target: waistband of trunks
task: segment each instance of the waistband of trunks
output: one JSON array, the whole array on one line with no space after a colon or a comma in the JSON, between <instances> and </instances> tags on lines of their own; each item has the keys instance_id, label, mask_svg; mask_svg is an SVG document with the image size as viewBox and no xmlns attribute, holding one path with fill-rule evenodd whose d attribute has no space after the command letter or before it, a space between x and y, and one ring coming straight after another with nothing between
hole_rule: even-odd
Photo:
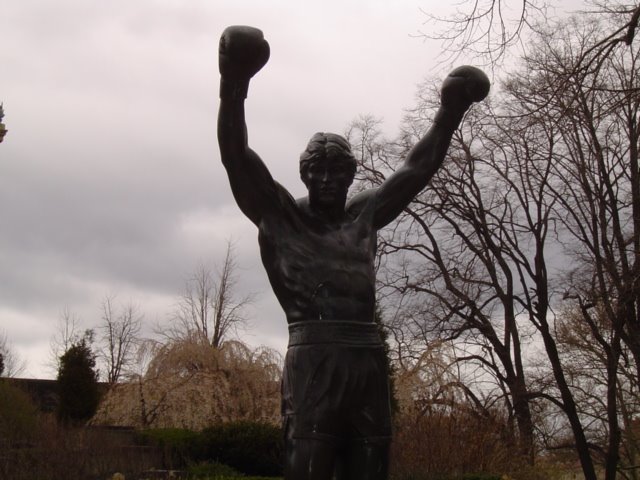
<instances>
[{"instance_id":1,"label":"waistband of trunks","mask_svg":"<svg viewBox=\"0 0 640 480\"><path fill-rule=\"evenodd\" d=\"M377 325L372 322L342 321L326 320L311 320L309 321L300 321L289 324L289 346L323 344L342 344L362 346L381 346L382 342Z\"/></svg>"}]
</instances>

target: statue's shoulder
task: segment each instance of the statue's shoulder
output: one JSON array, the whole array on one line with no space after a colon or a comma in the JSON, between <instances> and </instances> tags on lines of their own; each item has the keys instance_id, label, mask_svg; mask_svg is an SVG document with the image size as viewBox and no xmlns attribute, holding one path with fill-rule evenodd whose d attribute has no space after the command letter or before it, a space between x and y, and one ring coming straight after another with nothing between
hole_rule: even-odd
<instances>
[{"instance_id":1,"label":"statue's shoulder","mask_svg":"<svg viewBox=\"0 0 640 480\"><path fill-rule=\"evenodd\" d=\"M374 212L377 188L364 190L356 194L348 200L345 209L348 214L353 218L360 216L363 212L368 211Z\"/></svg>"},{"instance_id":2,"label":"statue's shoulder","mask_svg":"<svg viewBox=\"0 0 640 480\"><path fill-rule=\"evenodd\" d=\"M290 193L286 188L276 181L274 181L275 188L276 200L265 216L264 220L271 224L274 222L277 224L283 221L288 222L294 221L295 218L300 217L301 208L298 202Z\"/></svg>"},{"instance_id":3,"label":"statue's shoulder","mask_svg":"<svg viewBox=\"0 0 640 480\"><path fill-rule=\"evenodd\" d=\"M307 222L316 217L312 213L309 203L309 199L307 195L306 197L301 197L295 200L295 204L296 212L297 216Z\"/></svg>"},{"instance_id":4,"label":"statue's shoulder","mask_svg":"<svg viewBox=\"0 0 640 480\"><path fill-rule=\"evenodd\" d=\"M296 201L286 188L278 182L274 180L276 196L277 198L277 206L280 208L284 208L286 209L291 208L295 208L296 204Z\"/></svg>"},{"instance_id":5,"label":"statue's shoulder","mask_svg":"<svg viewBox=\"0 0 640 480\"><path fill-rule=\"evenodd\" d=\"M296 207L301 211L308 211L309 209L309 200L308 196L304 196L306 197L301 197L295 200Z\"/></svg>"}]
</instances>

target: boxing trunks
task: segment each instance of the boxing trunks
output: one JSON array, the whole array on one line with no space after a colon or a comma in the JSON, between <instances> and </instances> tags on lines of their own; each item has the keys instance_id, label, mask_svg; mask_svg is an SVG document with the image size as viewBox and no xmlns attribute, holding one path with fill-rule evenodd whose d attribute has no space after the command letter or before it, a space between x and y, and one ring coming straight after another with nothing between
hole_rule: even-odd
<instances>
[{"instance_id":1,"label":"boxing trunks","mask_svg":"<svg viewBox=\"0 0 640 480\"><path fill-rule=\"evenodd\" d=\"M367 322L314 320L297 322L289 325L289 345L285 360L282 385L282 410L287 438L320 440L341 444L347 442L390 442L391 432L388 375L384 348L375 323Z\"/></svg>"}]
</instances>

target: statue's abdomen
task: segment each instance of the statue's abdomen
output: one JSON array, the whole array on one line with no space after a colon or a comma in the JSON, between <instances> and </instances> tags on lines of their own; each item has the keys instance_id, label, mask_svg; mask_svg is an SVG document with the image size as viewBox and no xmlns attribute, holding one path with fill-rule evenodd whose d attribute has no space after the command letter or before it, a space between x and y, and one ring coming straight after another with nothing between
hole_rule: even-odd
<instances>
[{"instance_id":1,"label":"statue's abdomen","mask_svg":"<svg viewBox=\"0 0 640 480\"><path fill-rule=\"evenodd\" d=\"M375 301L375 274L373 266L375 250L375 237L356 224L349 224L336 231L316 232L283 224L279 221L277 225L261 225L259 238L262 260L274 291L290 323L305 320L341 320L372 321Z\"/></svg>"}]
</instances>

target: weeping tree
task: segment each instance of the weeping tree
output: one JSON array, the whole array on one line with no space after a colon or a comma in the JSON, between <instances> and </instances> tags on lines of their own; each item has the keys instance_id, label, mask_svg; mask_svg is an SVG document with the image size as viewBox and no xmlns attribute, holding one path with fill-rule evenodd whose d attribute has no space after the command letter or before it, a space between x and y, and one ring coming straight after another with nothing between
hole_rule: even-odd
<instances>
[{"instance_id":1,"label":"weeping tree","mask_svg":"<svg viewBox=\"0 0 640 480\"><path fill-rule=\"evenodd\" d=\"M214 348L199 335L189 339L172 340L163 342L148 342L138 353L148 352L149 360L139 375L129 377L126 381L114 386L106 395L91 423L99 424L163 428L177 427L199 429L221 422L244 420L276 423L280 422L280 387L282 359L276 351L265 347L252 348L238 341L227 341L219 348Z\"/></svg>"}]
</instances>

